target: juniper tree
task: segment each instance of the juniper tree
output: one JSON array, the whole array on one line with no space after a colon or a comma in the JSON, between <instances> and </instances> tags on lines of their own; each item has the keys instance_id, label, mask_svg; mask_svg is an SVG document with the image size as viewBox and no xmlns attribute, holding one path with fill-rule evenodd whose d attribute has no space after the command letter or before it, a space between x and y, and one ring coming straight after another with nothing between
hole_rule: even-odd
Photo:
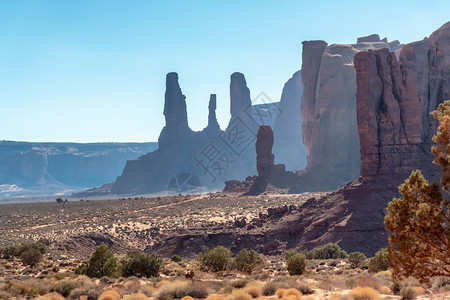
<instances>
[{"instance_id":1,"label":"juniper tree","mask_svg":"<svg viewBox=\"0 0 450 300\"><path fill-rule=\"evenodd\" d=\"M450 219L449 215L450 205L448 198L448 193L443 194L438 184L428 182L418 169L417 170L412 172L410 176L403 184L399 186L400 198L395 198L388 204L388 213L385 218L385 225L389 233L388 259L393 271L393 276L396 281L409 276L415 277L422 282L427 282L432 276L450 276L450 260L449 227ZM435 156L434 162L442 167L441 185L443 190L447 192L450 184L450 100L439 105L433 115L439 122L437 134L432 138L436 145L432 147L432 152Z\"/></svg>"}]
</instances>

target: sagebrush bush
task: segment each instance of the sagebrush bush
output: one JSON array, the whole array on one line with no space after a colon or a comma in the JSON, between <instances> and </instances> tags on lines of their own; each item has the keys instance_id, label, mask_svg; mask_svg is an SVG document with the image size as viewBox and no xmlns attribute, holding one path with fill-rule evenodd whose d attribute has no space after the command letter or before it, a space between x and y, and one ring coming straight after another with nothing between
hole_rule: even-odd
<instances>
[{"instance_id":1,"label":"sagebrush bush","mask_svg":"<svg viewBox=\"0 0 450 300\"><path fill-rule=\"evenodd\" d=\"M336 244L330 243L323 246L314 248L306 254L308 259L330 259L347 258L348 256L347 252L341 248Z\"/></svg>"},{"instance_id":2,"label":"sagebrush bush","mask_svg":"<svg viewBox=\"0 0 450 300\"><path fill-rule=\"evenodd\" d=\"M381 296L379 292L373 288L369 287L357 287L348 293L354 300L380 300Z\"/></svg>"},{"instance_id":3,"label":"sagebrush bush","mask_svg":"<svg viewBox=\"0 0 450 300\"><path fill-rule=\"evenodd\" d=\"M262 290L262 294L265 296L270 296L274 295L279 286L276 282L268 282L263 286Z\"/></svg>"},{"instance_id":4,"label":"sagebrush bush","mask_svg":"<svg viewBox=\"0 0 450 300\"><path fill-rule=\"evenodd\" d=\"M409 300L416 299L417 295L417 294L413 287L405 287L400 290L400 295L402 296L402 300Z\"/></svg>"},{"instance_id":5,"label":"sagebrush bush","mask_svg":"<svg viewBox=\"0 0 450 300\"><path fill-rule=\"evenodd\" d=\"M14 280L9 281L4 285L0 287L0 291L7 292L4 294L9 294L17 297L18 296L29 298L49 293L51 289L51 285L48 281L39 279L30 279L22 281L12 281Z\"/></svg>"},{"instance_id":6,"label":"sagebrush bush","mask_svg":"<svg viewBox=\"0 0 450 300\"><path fill-rule=\"evenodd\" d=\"M364 266L367 259L367 258L363 253L359 252L351 252L348 257L348 261L352 269L353 268L360 268Z\"/></svg>"},{"instance_id":7,"label":"sagebrush bush","mask_svg":"<svg viewBox=\"0 0 450 300\"><path fill-rule=\"evenodd\" d=\"M260 254L253 250L251 250L241 249L236 255L234 259L234 262L237 270L240 271L245 272L250 274L253 270L257 268L261 268L264 266L264 262Z\"/></svg>"},{"instance_id":8,"label":"sagebrush bush","mask_svg":"<svg viewBox=\"0 0 450 300\"><path fill-rule=\"evenodd\" d=\"M450 277L446 277L441 276L437 277L432 278L431 285L432 289L437 290L443 290L450 291Z\"/></svg>"},{"instance_id":9,"label":"sagebrush bush","mask_svg":"<svg viewBox=\"0 0 450 300\"><path fill-rule=\"evenodd\" d=\"M127 256L122 262L122 276L127 277L133 276L140 277L158 277L161 266L163 262L156 256L152 254L146 254L139 251L129 251Z\"/></svg>"},{"instance_id":10,"label":"sagebrush bush","mask_svg":"<svg viewBox=\"0 0 450 300\"><path fill-rule=\"evenodd\" d=\"M386 248L384 248L375 253L375 255L369 260L368 271L372 273L378 273L376 272L387 270L389 267L389 263L387 258L388 252Z\"/></svg>"},{"instance_id":11,"label":"sagebrush bush","mask_svg":"<svg viewBox=\"0 0 450 300\"><path fill-rule=\"evenodd\" d=\"M245 288L244 291L251 296L253 297L251 298L256 298L262 295L262 290L261 286L256 285L252 285Z\"/></svg>"},{"instance_id":12,"label":"sagebrush bush","mask_svg":"<svg viewBox=\"0 0 450 300\"><path fill-rule=\"evenodd\" d=\"M305 254L302 254L298 253L289 257L287 261L287 269L290 275L301 275L305 271L306 265L306 258Z\"/></svg>"},{"instance_id":13,"label":"sagebrush bush","mask_svg":"<svg viewBox=\"0 0 450 300\"><path fill-rule=\"evenodd\" d=\"M87 299L90 300L97 300L101 294L102 292L98 288L94 287L84 287L80 288L77 288L72 291L69 296L69 299L77 300L80 299L80 296L87 296Z\"/></svg>"},{"instance_id":14,"label":"sagebrush bush","mask_svg":"<svg viewBox=\"0 0 450 300\"><path fill-rule=\"evenodd\" d=\"M82 284L79 280L73 279L68 278L61 281L53 288L53 292L54 291L60 294L64 297L68 297L73 290L82 286Z\"/></svg>"},{"instance_id":15,"label":"sagebrush bush","mask_svg":"<svg viewBox=\"0 0 450 300\"><path fill-rule=\"evenodd\" d=\"M215 272L226 270L230 263L231 259L231 251L227 248L223 246L219 246L205 253L201 253L198 258L200 265L203 270Z\"/></svg>"},{"instance_id":16,"label":"sagebrush bush","mask_svg":"<svg viewBox=\"0 0 450 300\"><path fill-rule=\"evenodd\" d=\"M371 287L375 289L378 289L381 285L380 280L377 278L373 276L367 275L362 275L355 278L355 282L357 286L367 287Z\"/></svg>"},{"instance_id":17,"label":"sagebrush bush","mask_svg":"<svg viewBox=\"0 0 450 300\"><path fill-rule=\"evenodd\" d=\"M188 296L199 299L202 299L207 297L209 293L207 285L203 283L197 282L190 283L188 282L173 281L175 282L170 282L163 285L158 291L156 298L159 300L165 300L180 299L186 296Z\"/></svg>"}]
</instances>

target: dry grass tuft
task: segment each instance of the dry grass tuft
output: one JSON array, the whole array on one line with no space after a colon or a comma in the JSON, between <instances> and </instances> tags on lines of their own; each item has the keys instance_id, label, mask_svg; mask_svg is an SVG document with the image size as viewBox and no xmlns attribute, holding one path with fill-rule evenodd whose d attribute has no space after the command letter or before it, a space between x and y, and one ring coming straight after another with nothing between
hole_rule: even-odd
<instances>
[{"instance_id":1,"label":"dry grass tuft","mask_svg":"<svg viewBox=\"0 0 450 300\"><path fill-rule=\"evenodd\" d=\"M350 295L353 299L358 300L380 300L381 296L379 292L373 288L371 287L356 287L356 288L349 292L348 295Z\"/></svg>"},{"instance_id":2,"label":"dry grass tuft","mask_svg":"<svg viewBox=\"0 0 450 300\"><path fill-rule=\"evenodd\" d=\"M155 287L158 289L167 284L171 282L167 280L161 280L160 282L156 283Z\"/></svg>"},{"instance_id":3,"label":"dry grass tuft","mask_svg":"<svg viewBox=\"0 0 450 300\"><path fill-rule=\"evenodd\" d=\"M127 295L122 299L124 300L145 300L149 299L145 294L141 293L132 293L134 294Z\"/></svg>"},{"instance_id":4,"label":"dry grass tuft","mask_svg":"<svg viewBox=\"0 0 450 300\"><path fill-rule=\"evenodd\" d=\"M194 298L190 296L185 296L180 299L182 300L194 300Z\"/></svg>"},{"instance_id":5,"label":"dry grass tuft","mask_svg":"<svg viewBox=\"0 0 450 300\"><path fill-rule=\"evenodd\" d=\"M393 295L393 293L391 289L389 287L385 286L381 286L378 290L381 294L388 295Z\"/></svg>"},{"instance_id":6,"label":"dry grass tuft","mask_svg":"<svg viewBox=\"0 0 450 300\"><path fill-rule=\"evenodd\" d=\"M280 288L276 290L275 295L279 297L277 298L283 298L284 292L285 294L286 289L282 288Z\"/></svg>"},{"instance_id":7,"label":"dry grass tuft","mask_svg":"<svg viewBox=\"0 0 450 300\"><path fill-rule=\"evenodd\" d=\"M232 294L232 299L235 300L251 300L252 298L253 297L244 291L242 290L234 290Z\"/></svg>"},{"instance_id":8,"label":"dry grass tuft","mask_svg":"<svg viewBox=\"0 0 450 300\"><path fill-rule=\"evenodd\" d=\"M423 295L427 292L426 291L423 287L417 286L413 287L412 287L414 291L416 294L417 295Z\"/></svg>"},{"instance_id":9,"label":"dry grass tuft","mask_svg":"<svg viewBox=\"0 0 450 300\"><path fill-rule=\"evenodd\" d=\"M244 292L248 293L252 298L257 298L261 296L262 294L262 290L261 286L255 285L251 286L249 286L245 288L244 287Z\"/></svg>"},{"instance_id":10,"label":"dry grass tuft","mask_svg":"<svg viewBox=\"0 0 450 300\"><path fill-rule=\"evenodd\" d=\"M117 291L110 289L101 294L98 300L117 300L121 298Z\"/></svg>"},{"instance_id":11,"label":"dry grass tuft","mask_svg":"<svg viewBox=\"0 0 450 300\"><path fill-rule=\"evenodd\" d=\"M52 293L48 293L38 298L40 300L65 300L65 298L61 295L59 293L53 292Z\"/></svg>"},{"instance_id":12,"label":"dry grass tuft","mask_svg":"<svg viewBox=\"0 0 450 300\"><path fill-rule=\"evenodd\" d=\"M379 279L373 276L369 275L365 275L363 276L357 277L355 281L357 286L364 287L371 287L375 289L376 289L380 288L381 284Z\"/></svg>"},{"instance_id":13,"label":"dry grass tuft","mask_svg":"<svg viewBox=\"0 0 450 300\"><path fill-rule=\"evenodd\" d=\"M294 288L290 288L285 291L283 295L283 299L294 300L300 300L302 297L302 293L298 290Z\"/></svg>"},{"instance_id":14,"label":"dry grass tuft","mask_svg":"<svg viewBox=\"0 0 450 300\"><path fill-rule=\"evenodd\" d=\"M213 294L206 298L206 300L226 300L228 299L227 296L220 294Z\"/></svg>"}]
</instances>

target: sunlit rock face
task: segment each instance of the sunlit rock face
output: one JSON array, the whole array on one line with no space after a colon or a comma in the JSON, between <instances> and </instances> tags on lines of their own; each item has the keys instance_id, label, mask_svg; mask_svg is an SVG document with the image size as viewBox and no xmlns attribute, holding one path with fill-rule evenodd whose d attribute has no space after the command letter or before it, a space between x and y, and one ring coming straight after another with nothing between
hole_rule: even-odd
<instances>
[{"instance_id":1,"label":"sunlit rock face","mask_svg":"<svg viewBox=\"0 0 450 300\"><path fill-rule=\"evenodd\" d=\"M397 41L389 42L385 39L381 40L378 35L359 38L357 44L345 45L334 44L330 45L323 41L303 41L302 72L303 95L301 102L302 128L302 138L307 150L307 166L304 175L322 182L327 188L332 189L358 177L360 173L360 167L361 161L356 114L356 73L353 62L355 54L370 49L380 49L384 48L398 52L403 46Z\"/></svg>"},{"instance_id":2,"label":"sunlit rock face","mask_svg":"<svg viewBox=\"0 0 450 300\"><path fill-rule=\"evenodd\" d=\"M414 169L420 169L426 173L437 171L430 163L432 159L431 151L432 137L436 133L437 123L430 113L441 103L450 97L450 21L436 31L428 38L404 46L398 57L387 49L376 50L358 53L355 57L355 67L357 74L357 106L358 126L361 149L361 175L366 178L372 178L378 176L392 176L392 174L407 174Z\"/></svg>"}]
</instances>

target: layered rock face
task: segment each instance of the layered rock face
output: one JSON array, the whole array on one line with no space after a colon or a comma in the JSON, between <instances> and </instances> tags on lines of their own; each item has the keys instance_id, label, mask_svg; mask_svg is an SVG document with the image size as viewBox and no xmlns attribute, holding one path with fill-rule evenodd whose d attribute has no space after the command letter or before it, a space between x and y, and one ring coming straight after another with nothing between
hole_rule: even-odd
<instances>
[{"instance_id":1,"label":"layered rock face","mask_svg":"<svg viewBox=\"0 0 450 300\"><path fill-rule=\"evenodd\" d=\"M447 23L427 39L404 46L397 60L396 55L386 49L358 53L355 57L355 66L358 86L357 95L358 126L361 148L361 175L366 178L370 178L378 176L390 176L394 173L407 174L414 169L420 169L427 174L438 170L429 163L432 159L431 150L431 137L436 133L437 123L430 114L443 101L450 98L450 23Z\"/></svg>"},{"instance_id":2,"label":"layered rock face","mask_svg":"<svg viewBox=\"0 0 450 300\"><path fill-rule=\"evenodd\" d=\"M302 141L301 126L302 122L300 110L302 93L301 71L297 71L285 84L282 92L279 107L280 111L275 121L274 128L274 142L273 151L276 158L276 162L284 164L288 170L292 171L304 169L306 165L306 149Z\"/></svg>"},{"instance_id":3,"label":"layered rock face","mask_svg":"<svg viewBox=\"0 0 450 300\"><path fill-rule=\"evenodd\" d=\"M306 174L303 175L321 182L327 189L333 189L359 176L361 155L360 157L356 112L356 74L353 64L354 55L362 50L385 48L398 52L402 46L396 41L388 43L386 39L380 40L379 35L372 35L367 37L359 38L357 44L347 45L328 45L323 41L303 41L302 71L303 94L301 104L302 126L302 137L307 150L307 161Z\"/></svg>"}]
</instances>

